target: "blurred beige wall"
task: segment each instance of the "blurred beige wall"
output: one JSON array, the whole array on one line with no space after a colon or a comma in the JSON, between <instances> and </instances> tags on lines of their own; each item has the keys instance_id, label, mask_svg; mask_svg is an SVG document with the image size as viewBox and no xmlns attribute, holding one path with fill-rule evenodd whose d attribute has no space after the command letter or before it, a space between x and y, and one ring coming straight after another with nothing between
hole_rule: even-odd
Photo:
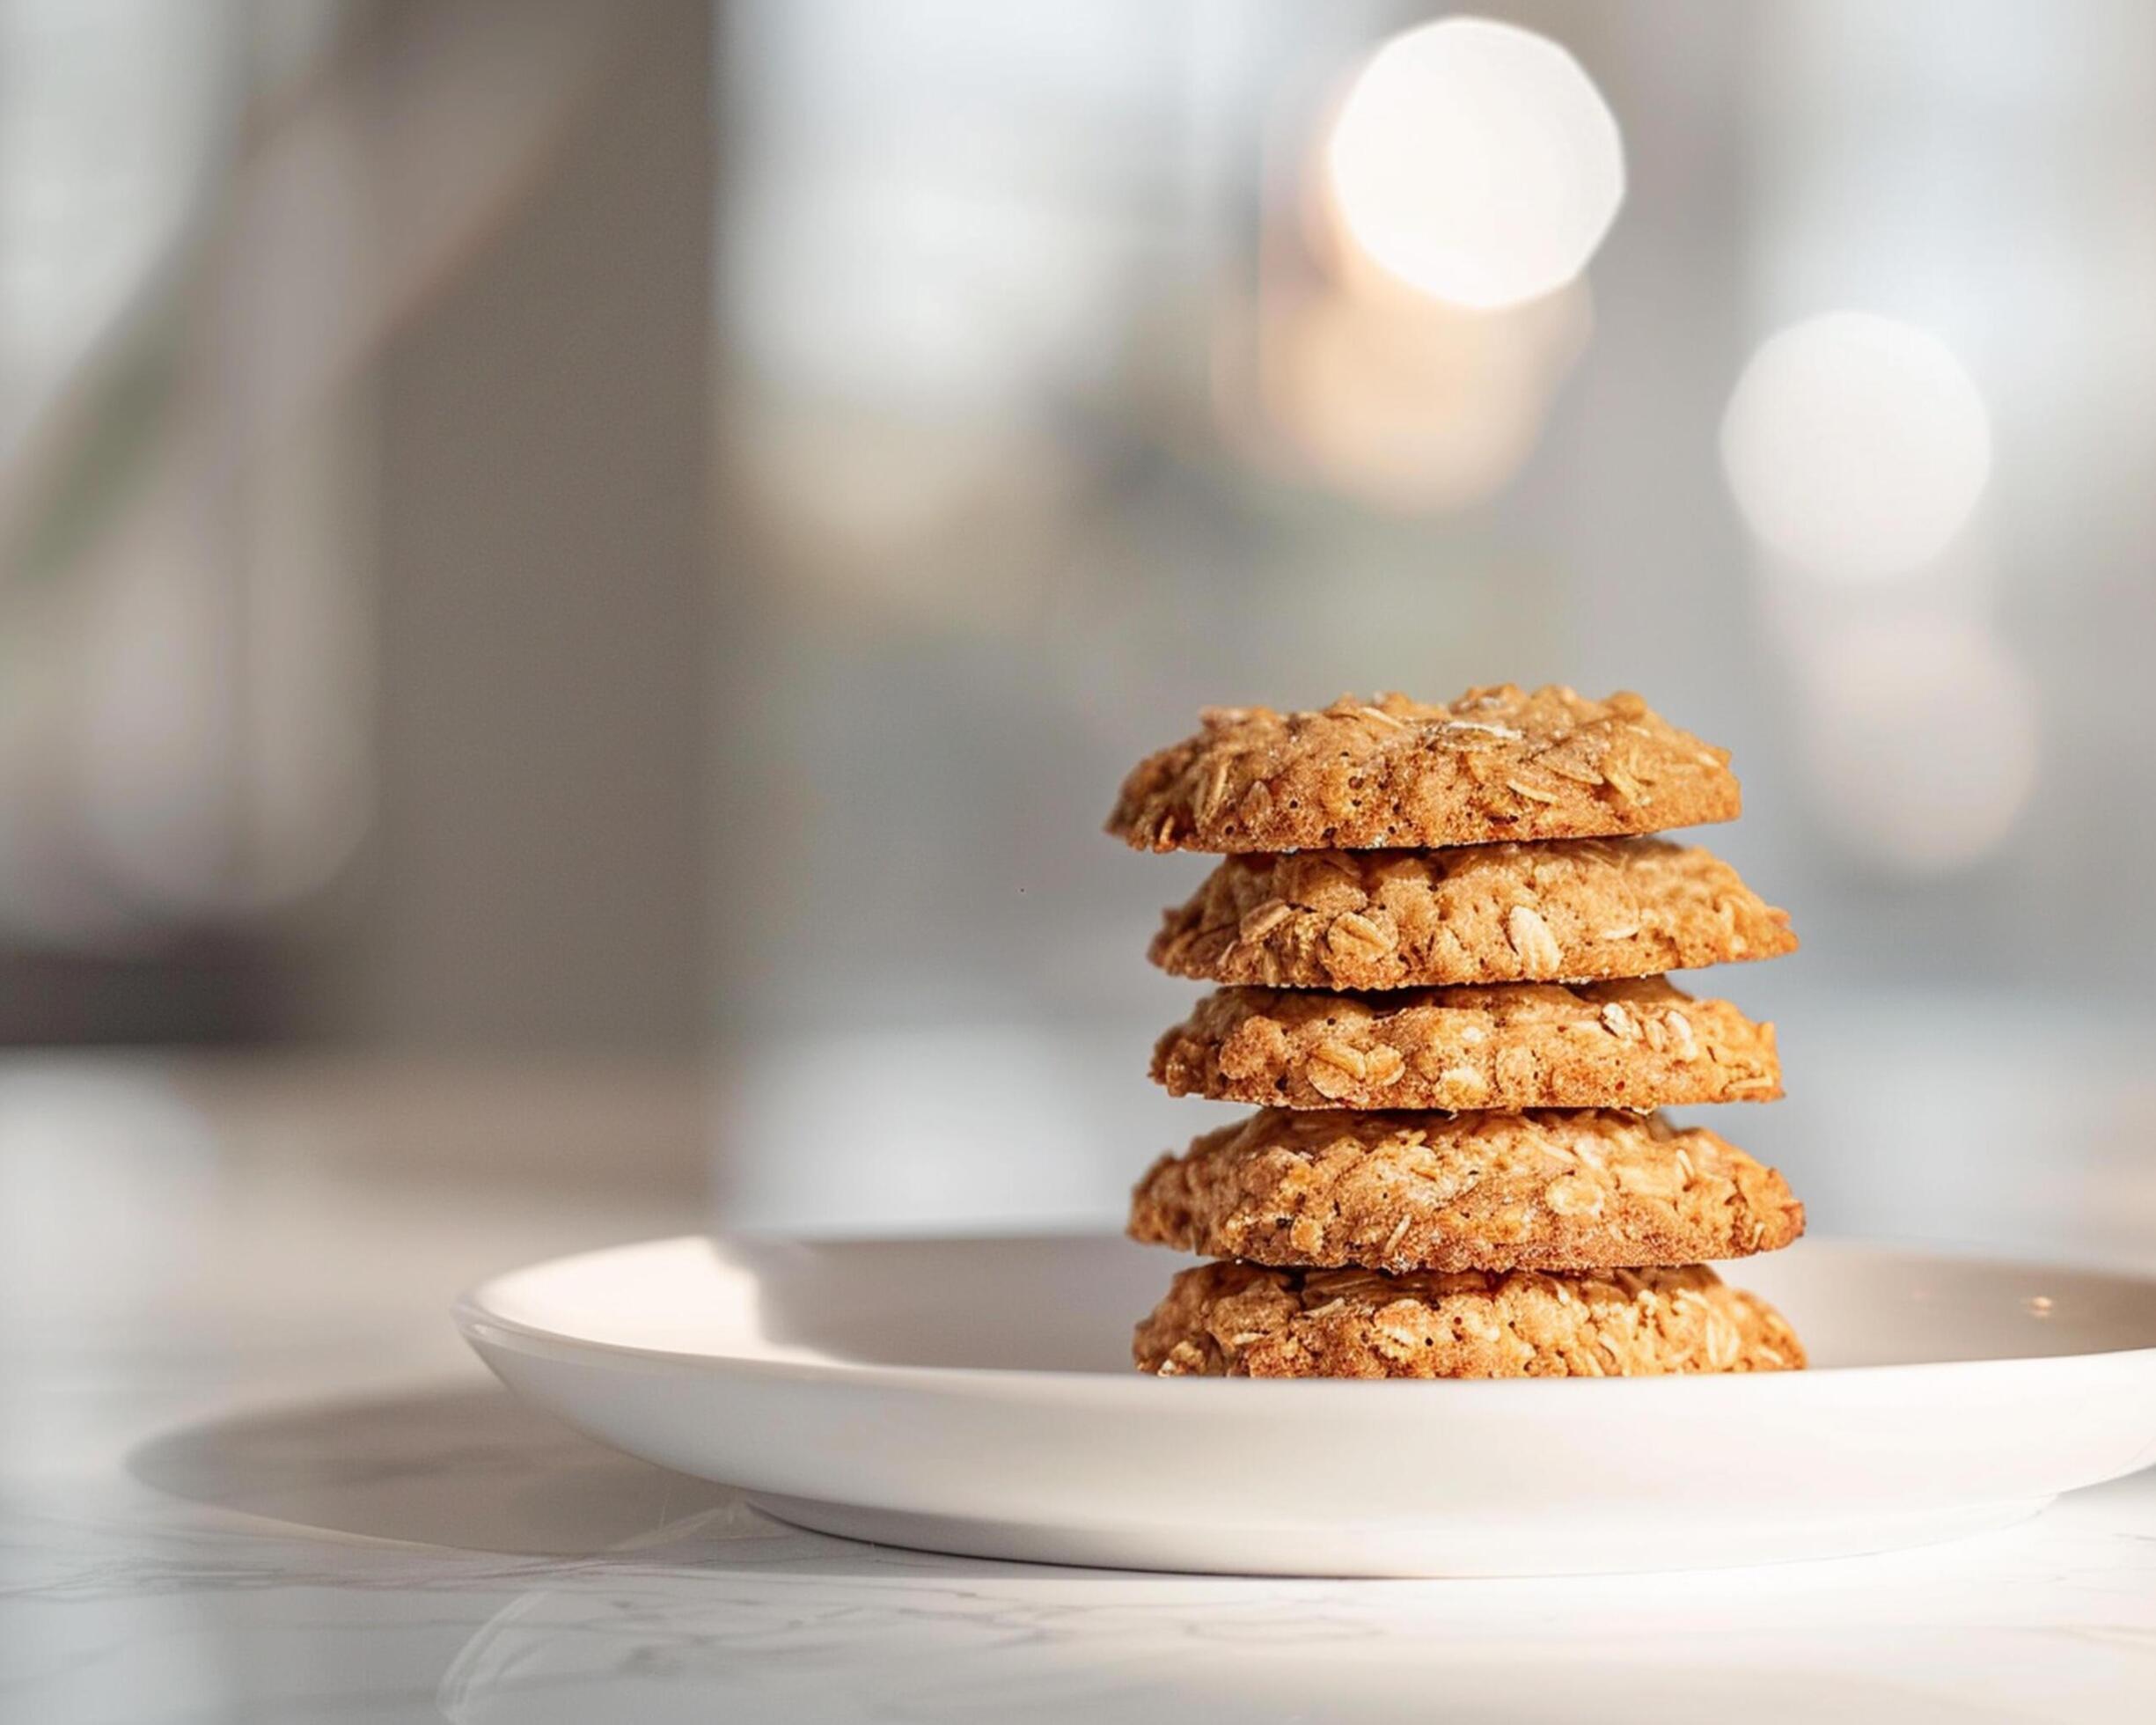
<instances>
[{"instance_id":1,"label":"blurred beige wall","mask_svg":"<svg viewBox=\"0 0 2156 1725\"><path fill-rule=\"evenodd\" d=\"M344 916L309 970L322 980L321 1029L353 1041L400 1045L686 1050L700 1034L701 664L708 647L704 530L713 157L708 108L712 54L710 10L697 0L643 0L589 10L594 68L551 151L501 224L394 333L376 382L378 785L375 827ZM392 59L424 45L439 8L402 4L385 11L377 51ZM547 8L466 5L507 30ZM389 184L385 208L413 208L426 187ZM392 172L424 173L429 165L405 158Z\"/></svg>"}]
</instances>

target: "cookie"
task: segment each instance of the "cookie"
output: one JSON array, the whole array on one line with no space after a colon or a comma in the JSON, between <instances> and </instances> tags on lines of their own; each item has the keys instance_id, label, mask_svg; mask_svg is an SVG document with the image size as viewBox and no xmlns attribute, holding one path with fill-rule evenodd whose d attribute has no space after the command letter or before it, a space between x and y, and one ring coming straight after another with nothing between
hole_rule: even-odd
<instances>
[{"instance_id":1,"label":"cookie","mask_svg":"<svg viewBox=\"0 0 2156 1725\"><path fill-rule=\"evenodd\" d=\"M1608 1111L1503 1112L1301 1112L1271 1110L1199 1137L1182 1156L1162 1156L1134 1189L1127 1232L1140 1242L1280 1266L1356 1266L1389 1272L1526 1269L1571 1271L1688 1264L1778 1249L1801 1235L1804 1212L1779 1175L1703 1128L1676 1129L1661 1118Z\"/></svg>"},{"instance_id":2,"label":"cookie","mask_svg":"<svg viewBox=\"0 0 2156 1725\"><path fill-rule=\"evenodd\" d=\"M1172 1093L1299 1110L1619 1108L1639 1110L1690 1103L1770 1099L1781 1094L1772 1025L1753 1023L1726 1001L1695 1001L1661 978L1578 985L1517 984L1357 995L1236 987L1214 992L1155 1045L1151 1075Z\"/></svg>"},{"instance_id":3,"label":"cookie","mask_svg":"<svg viewBox=\"0 0 2156 1725\"><path fill-rule=\"evenodd\" d=\"M1765 905L1727 865L1703 849L1647 838L1393 852L1318 851L1226 859L1184 906L1168 911L1149 951L1153 963L1177 975L1216 982L1279 987L1373 989L1532 980L1597 980L1778 956L1797 947L1785 913Z\"/></svg>"},{"instance_id":4,"label":"cookie","mask_svg":"<svg viewBox=\"0 0 2156 1725\"><path fill-rule=\"evenodd\" d=\"M1725 1285L1705 1266L1558 1276L1529 1272L1427 1274L1388 1278L1361 1270L1282 1270L1215 1262L1181 1273L1160 1306L1135 1329L1133 1355L1140 1371L1163 1376L1377 1378L1598 1376L1796 1369L1805 1365L1804 1350L1787 1322L1765 1301Z\"/></svg>"},{"instance_id":5,"label":"cookie","mask_svg":"<svg viewBox=\"0 0 2156 1725\"><path fill-rule=\"evenodd\" d=\"M1741 794L1725 752L1661 720L1638 695L1622 692L1599 702L1553 685L1529 693L1507 685L1473 690L1450 704L1429 706L1391 694L1367 702L1350 696L1321 711L1280 713L1263 708L1210 709L1199 733L1142 761L1125 782L1107 829L1137 849L1265 853L1300 849L1431 847L1640 833L1737 817Z\"/></svg>"}]
</instances>

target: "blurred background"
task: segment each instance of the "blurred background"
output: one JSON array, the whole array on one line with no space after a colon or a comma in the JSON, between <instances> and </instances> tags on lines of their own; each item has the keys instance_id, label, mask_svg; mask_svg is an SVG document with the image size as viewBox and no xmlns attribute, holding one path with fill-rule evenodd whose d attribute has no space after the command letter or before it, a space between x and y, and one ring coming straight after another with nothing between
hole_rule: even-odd
<instances>
[{"instance_id":1,"label":"blurred background","mask_svg":"<svg viewBox=\"0 0 2156 1725\"><path fill-rule=\"evenodd\" d=\"M1479 681L1627 687L1737 756L1748 814L1702 837L1795 917L1804 951L1712 982L1780 1027L1791 1099L1712 1123L1788 1170L1822 1229L2156 1253L2150 736L2156 690L2156 11L2132 0L1489 4L1466 22L1425 5L1281 0L0 0L0 1195L255 1191L311 1156L500 1196L541 1179L637 1188L685 1215L786 1228L1111 1217L1143 1163L1213 1118L1151 1091L1145 1053L1192 995L1142 960L1157 911L1194 886L1205 861L1128 855L1097 830L1123 772L1214 703L1322 704L1346 689L1447 698Z\"/></svg>"}]
</instances>

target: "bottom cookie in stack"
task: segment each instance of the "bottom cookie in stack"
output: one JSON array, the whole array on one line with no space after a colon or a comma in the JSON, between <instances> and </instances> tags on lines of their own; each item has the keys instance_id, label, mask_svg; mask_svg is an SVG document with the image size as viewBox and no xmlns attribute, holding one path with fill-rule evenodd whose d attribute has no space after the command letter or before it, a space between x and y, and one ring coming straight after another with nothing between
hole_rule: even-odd
<instances>
[{"instance_id":1,"label":"bottom cookie in stack","mask_svg":"<svg viewBox=\"0 0 2156 1725\"><path fill-rule=\"evenodd\" d=\"M1755 1296L1727 1287L1698 1259L1737 1258L1788 1244L1803 1230L1803 1210L1778 1175L1704 1129L1676 1129L1658 1117L1602 1110L1458 1113L1265 1111L1156 1163L1133 1194L1132 1237L1228 1259L1184 1272L1134 1339L1139 1367L1154 1374L1399 1377L1621 1375L1797 1369L1804 1351L1779 1314Z\"/></svg>"},{"instance_id":2,"label":"bottom cookie in stack","mask_svg":"<svg viewBox=\"0 0 2156 1725\"><path fill-rule=\"evenodd\" d=\"M1560 1274L1532 1272L1416 1272L1391 1276L1360 1269L1280 1270L1242 1262L1214 1262L1179 1274L1162 1303L1137 1329L1133 1351L1140 1370L1162 1376L1244 1376L1256 1377L1464 1378L1637 1376L1793 1369L1806 1363L1802 1347L1780 1314L1753 1295L1730 1288L1705 1266Z\"/></svg>"}]
</instances>

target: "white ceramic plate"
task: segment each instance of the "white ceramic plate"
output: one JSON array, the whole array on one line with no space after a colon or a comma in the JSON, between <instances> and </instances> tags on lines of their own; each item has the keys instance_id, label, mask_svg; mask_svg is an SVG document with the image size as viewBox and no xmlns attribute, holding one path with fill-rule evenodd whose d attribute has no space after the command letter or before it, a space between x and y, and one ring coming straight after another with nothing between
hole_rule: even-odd
<instances>
[{"instance_id":1,"label":"white ceramic plate","mask_svg":"<svg viewBox=\"0 0 2156 1725\"><path fill-rule=\"evenodd\" d=\"M2033 1514L2057 1494L2156 1463L2156 1279L1817 1240L1727 1269L1783 1308L1813 1353L1806 1373L1645 1379L1366 1383L1141 1378L1129 1368L1127 1338L1180 1262L1114 1238L1066 1237L805 1242L680 1238L567 1258L490 1281L458 1303L461 1332L510 1387L607 1444L685 1472L742 1486L770 1514L820 1531L1011 1560L1219 1572L1387 1575L1534 1574L1728 1565L1887 1549L1998 1526Z\"/></svg>"}]
</instances>

